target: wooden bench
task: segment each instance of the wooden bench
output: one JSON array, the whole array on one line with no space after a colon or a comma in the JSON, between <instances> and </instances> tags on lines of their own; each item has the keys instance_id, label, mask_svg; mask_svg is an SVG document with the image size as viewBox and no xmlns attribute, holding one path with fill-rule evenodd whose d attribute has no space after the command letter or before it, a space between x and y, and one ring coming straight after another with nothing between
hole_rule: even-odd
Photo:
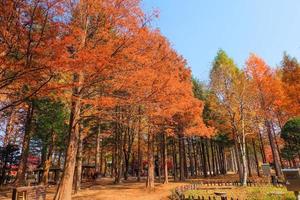
<instances>
[{"instance_id":1,"label":"wooden bench","mask_svg":"<svg viewBox=\"0 0 300 200\"><path fill-rule=\"evenodd\" d=\"M46 198L46 187L44 186L27 186L25 187L18 187L13 189L12 198L12 200L45 200Z\"/></svg>"}]
</instances>

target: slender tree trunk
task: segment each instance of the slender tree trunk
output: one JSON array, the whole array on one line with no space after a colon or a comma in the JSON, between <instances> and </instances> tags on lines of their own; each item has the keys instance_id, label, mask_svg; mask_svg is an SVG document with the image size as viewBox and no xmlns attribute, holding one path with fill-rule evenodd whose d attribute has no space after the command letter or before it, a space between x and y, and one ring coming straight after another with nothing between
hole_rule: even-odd
<instances>
[{"instance_id":1,"label":"slender tree trunk","mask_svg":"<svg viewBox=\"0 0 300 200\"><path fill-rule=\"evenodd\" d=\"M235 155L237 167L239 175L240 180L242 180L243 174L241 163L242 163L240 159L241 158L239 149L239 145L237 141L238 139L237 134L236 136L236 131L233 131L235 140L234 141L234 145Z\"/></svg>"},{"instance_id":2,"label":"slender tree trunk","mask_svg":"<svg viewBox=\"0 0 300 200\"><path fill-rule=\"evenodd\" d=\"M77 154L77 160L76 175L75 192L76 193L81 190L82 173L82 159L83 143L83 139L81 135L81 133L79 133L78 147Z\"/></svg>"},{"instance_id":3,"label":"slender tree trunk","mask_svg":"<svg viewBox=\"0 0 300 200\"><path fill-rule=\"evenodd\" d=\"M266 157L264 144L262 136L260 129L258 132L260 144L260 149L262 157L263 163L266 163Z\"/></svg>"},{"instance_id":4,"label":"slender tree trunk","mask_svg":"<svg viewBox=\"0 0 300 200\"><path fill-rule=\"evenodd\" d=\"M176 143L176 139L174 136L172 144L173 158L173 169L174 181L177 181L177 152Z\"/></svg>"},{"instance_id":5,"label":"slender tree trunk","mask_svg":"<svg viewBox=\"0 0 300 200\"><path fill-rule=\"evenodd\" d=\"M243 111L243 106L242 109L241 114L242 128L241 141L239 142L241 146L240 152L241 151L242 160L243 172L242 185L246 186L247 184L247 175L248 177L247 169L247 165L246 148L246 140L245 129L245 125Z\"/></svg>"},{"instance_id":6,"label":"slender tree trunk","mask_svg":"<svg viewBox=\"0 0 300 200\"><path fill-rule=\"evenodd\" d=\"M55 135L52 130L52 139L50 144L49 147L47 158L44 164L43 170L43 174L42 183L44 185L48 185L49 173L50 168L52 163L52 157L53 151L54 139Z\"/></svg>"},{"instance_id":7,"label":"slender tree trunk","mask_svg":"<svg viewBox=\"0 0 300 200\"><path fill-rule=\"evenodd\" d=\"M25 129L22 146L22 150L20 162L18 167L17 176L15 183L15 185L19 186L24 185L26 184L25 176L27 165L27 161L29 153L30 142L32 125L32 121L34 109L34 102L32 101L28 103L27 115L26 116Z\"/></svg>"},{"instance_id":8,"label":"slender tree trunk","mask_svg":"<svg viewBox=\"0 0 300 200\"><path fill-rule=\"evenodd\" d=\"M251 163L249 153L249 148L247 142L246 142L245 146L246 144L246 151L247 161L248 169L249 177L252 177Z\"/></svg>"},{"instance_id":9,"label":"slender tree trunk","mask_svg":"<svg viewBox=\"0 0 300 200\"><path fill-rule=\"evenodd\" d=\"M184 171L184 179L189 178L188 170L187 161L186 146L186 140L184 136L182 139L182 148L183 152L182 153L183 157Z\"/></svg>"},{"instance_id":10,"label":"slender tree trunk","mask_svg":"<svg viewBox=\"0 0 300 200\"><path fill-rule=\"evenodd\" d=\"M283 163L282 156L281 158L281 153L277 139L275 131L273 122L270 122L271 127L272 131L276 146L276 151L277 151L280 163L281 166L283 167L284 164Z\"/></svg>"},{"instance_id":11,"label":"slender tree trunk","mask_svg":"<svg viewBox=\"0 0 300 200\"><path fill-rule=\"evenodd\" d=\"M116 151L117 145L116 147L116 142L114 141L113 145L112 160L111 168L110 169L111 173L110 175L112 179L115 175L115 173L114 169L115 171L116 159L116 153L117 149ZM114 136L114 140L116 140L116 136Z\"/></svg>"},{"instance_id":12,"label":"slender tree trunk","mask_svg":"<svg viewBox=\"0 0 300 200\"><path fill-rule=\"evenodd\" d=\"M154 141L152 133L151 133L149 129L148 136L148 153L147 151L148 157L147 155L148 161L148 173L147 177L146 188L149 190L153 190L154 188L154 178L155 180L154 173L154 155L153 157L154 149Z\"/></svg>"},{"instance_id":13,"label":"slender tree trunk","mask_svg":"<svg viewBox=\"0 0 300 200\"><path fill-rule=\"evenodd\" d=\"M208 139L205 139L205 144L207 159L208 167L209 175L212 176L212 174L210 160L209 150Z\"/></svg>"},{"instance_id":14,"label":"slender tree trunk","mask_svg":"<svg viewBox=\"0 0 300 200\"><path fill-rule=\"evenodd\" d=\"M123 155L124 157L122 146L123 148L123 140L122 131L123 133L121 122L122 119L121 108L120 106L116 106L116 115L115 134L115 148L116 150L115 155L114 176L115 174L114 182L115 184L119 184L121 180L122 170Z\"/></svg>"},{"instance_id":15,"label":"slender tree trunk","mask_svg":"<svg viewBox=\"0 0 300 200\"><path fill-rule=\"evenodd\" d=\"M127 130L124 135L123 146L124 162L124 180L128 180L129 165L130 155L131 153L129 149L130 148L129 146L130 144L127 145L128 138L130 133L129 134L129 130Z\"/></svg>"},{"instance_id":16,"label":"slender tree trunk","mask_svg":"<svg viewBox=\"0 0 300 200\"><path fill-rule=\"evenodd\" d=\"M103 142L104 142L100 137L101 142L100 140L100 163L99 168L100 178L103 174L103 166L104 158L105 154L104 156L105 151L104 153L104 147Z\"/></svg>"},{"instance_id":17,"label":"slender tree trunk","mask_svg":"<svg viewBox=\"0 0 300 200\"><path fill-rule=\"evenodd\" d=\"M260 177L261 177L259 167L259 163L256 150L255 140L252 138L252 144L255 158L256 166L257 175Z\"/></svg>"},{"instance_id":18,"label":"slender tree trunk","mask_svg":"<svg viewBox=\"0 0 300 200\"><path fill-rule=\"evenodd\" d=\"M196 144L194 138L192 138L191 143L192 141L193 156L195 167L195 175L197 178L198 174L198 168L199 168L198 164L197 153L197 149Z\"/></svg>"},{"instance_id":19,"label":"slender tree trunk","mask_svg":"<svg viewBox=\"0 0 300 200\"><path fill-rule=\"evenodd\" d=\"M95 168L96 180L98 180L101 176L101 168L100 159L101 147L100 143L101 145L101 127L99 122L98 127L98 128L96 136L96 146L95 163Z\"/></svg>"},{"instance_id":20,"label":"slender tree trunk","mask_svg":"<svg viewBox=\"0 0 300 200\"><path fill-rule=\"evenodd\" d=\"M202 137L201 142L201 148L202 158L203 164L202 162L203 167L202 170L203 168L203 173L204 177L207 177L207 169L206 154L205 145Z\"/></svg>"},{"instance_id":21,"label":"slender tree trunk","mask_svg":"<svg viewBox=\"0 0 300 200\"><path fill-rule=\"evenodd\" d=\"M194 170L195 172L194 167L195 169L194 165L194 162L192 154L192 147L191 138L189 138L187 139L188 143L188 152L190 167L191 177L194 177L195 175Z\"/></svg>"},{"instance_id":22,"label":"slender tree trunk","mask_svg":"<svg viewBox=\"0 0 300 200\"><path fill-rule=\"evenodd\" d=\"M167 138L166 134L163 134L163 157L164 173L164 184L168 184L169 180L168 182L168 156L167 152L168 148L167 142Z\"/></svg>"},{"instance_id":23,"label":"slender tree trunk","mask_svg":"<svg viewBox=\"0 0 300 200\"><path fill-rule=\"evenodd\" d=\"M210 139L211 148L212 156L212 161L213 175L216 176L215 160L214 146L213 141L214 140Z\"/></svg>"},{"instance_id":24,"label":"slender tree trunk","mask_svg":"<svg viewBox=\"0 0 300 200\"><path fill-rule=\"evenodd\" d=\"M107 160L105 155L104 160L104 167L103 176L106 177L107 171Z\"/></svg>"},{"instance_id":25,"label":"slender tree trunk","mask_svg":"<svg viewBox=\"0 0 300 200\"><path fill-rule=\"evenodd\" d=\"M184 159L183 144L183 137L180 132L179 137L179 162L180 172L179 177L180 181L184 181L185 180L185 176L184 161L185 157Z\"/></svg>"},{"instance_id":26,"label":"slender tree trunk","mask_svg":"<svg viewBox=\"0 0 300 200\"><path fill-rule=\"evenodd\" d=\"M203 169L203 163L204 163L202 155L201 146L201 142L200 138L196 138L195 140L196 150L196 155L195 155L197 160L199 160L198 170L199 174L198 172L199 176L200 176L204 174Z\"/></svg>"},{"instance_id":27,"label":"slender tree trunk","mask_svg":"<svg viewBox=\"0 0 300 200\"><path fill-rule=\"evenodd\" d=\"M142 138L141 137L141 106L139 106L138 111L139 116L138 117L138 134L137 132L138 136L137 135L138 139L138 153L137 157L138 155L137 172L137 181L140 182L141 178L142 161L141 143Z\"/></svg>"},{"instance_id":28,"label":"slender tree trunk","mask_svg":"<svg viewBox=\"0 0 300 200\"><path fill-rule=\"evenodd\" d=\"M246 145L244 137L242 138L241 149L242 165L243 174L241 184L242 182L242 185L246 186L247 184L247 175L248 177L247 169L247 165L246 150Z\"/></svg>"},{"instance_id":29,"label":"slender tree trunk","mask_svg":"<svg viewBox=\"0 0 300 200\"><path fill-rule=\"evenodd\" d=\"M69 140L67 148L64 169L63 174L55 195L54 200L71 200L73 180L74 179L74 175L76 159L78 145L79 133L79 123L81 103L81 97L80 99L81 90L81 86L74 86L74 90L73 91L71 109L69 127ZM79 73L81 74L74 74L74 83L77 84L81 85L83 82L83 74Z\"/></svg>"},{"instance_id":30,"label":"slender tree trunk","mask_svg":"<svg viewBox=\"0 0 300 200\"><path fill-rule=\"evenodd\" d=\"M279 158L278 151L277 152L273 136L271 129L271 126L269 121L267 119L265 122L268 134L270 144L272 152L273 160L275 168L276 176L281 176L281 170Z\"/></svg>"},{"instance_id":31,"label":"slender tree trunk","mask_svg":"<svg viewBox=\"0 0 300 200\"><path fill-rule=\"evenodd\" d=\"M160 168L161 164L161 160L160 153L161 155L159 147L160 140L159 142L160 139L160 136L158 136L157 139L158 140L157 143L156 147L157 163L155 167L156 174L158 177L158 182L161 182L161 166Z\"/></svg>"}]
</instances>

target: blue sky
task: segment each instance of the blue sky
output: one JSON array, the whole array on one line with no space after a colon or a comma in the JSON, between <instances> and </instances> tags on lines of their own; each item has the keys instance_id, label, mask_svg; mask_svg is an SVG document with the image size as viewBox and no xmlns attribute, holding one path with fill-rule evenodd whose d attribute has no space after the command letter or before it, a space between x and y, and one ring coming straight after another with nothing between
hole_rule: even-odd
<instances>
[{"instance_id":1,"label":"blue sky","mask_svg":"<svg viewBox=\"0 0 300 200\"><path fill-rule=\"evenodd\" d=\"M245 61L251 52L255 53L262 57L269 65L275 67L279 65L284 51L287 51L291 55L299 58L300 52L300 0L144 0L142 6L146 12L156 9L160 9L160 18L154 21L152 25L159 28L163 34L168 38L174 49L186 58L190 67L192 68L193 74L201 80L207 81L211 63L218 49L222 48L232 57L239 66L243 67Z\"/></svg>"}]
</instances>

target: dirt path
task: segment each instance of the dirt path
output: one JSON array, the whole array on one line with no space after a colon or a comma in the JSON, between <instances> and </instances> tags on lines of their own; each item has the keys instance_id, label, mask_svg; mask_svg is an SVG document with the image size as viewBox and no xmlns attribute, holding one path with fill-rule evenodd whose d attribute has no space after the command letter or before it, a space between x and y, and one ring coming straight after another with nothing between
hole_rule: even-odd
<instances>
[{"instance_id":1,"label":"dirt path","mask_svg":"<svg viewBox=\"0 0 300 200\"><path fill-rule=\"evenodd\" d=\"M121 183L117 185L113 184L113 180L109 178L103 178L100 182L94 183L83 183L83 189L72 197L73 200L167 200L173 189L178 186L186 184L187 183L174 183L172 182L166 185L157 183L155 186L155 190L149 193L145 188L145 180L139 183L132 180ZM12 189L7 188L4 190L0 191L0 200L11 200L11 193ZM52 186L47 189L47 200L52 200L55 192L56 188Z\"/></svg>"},{"instance_id":2,"label":"dirt path","mask_svg":"<svg viewBox=\"0 0 300 200\"><path fill-rule=\"evenodd\" d=\"M172 190L178 186L187 184L191 181L178 183L176 182L171 182L166 185L158 183L155 184L155 190L149 193L145 188L145 180L143 180L139 183L135 182L135 178L125 182L117 185L113 184L113 180L110 178L102 178L101 181L95 183L89 182L82 184L83 189L77 194L73 195L73 200L167 200L169 195L171 195ZM0 190L0 200L11 200L11 189L7 188ZM47 190L47 200L52 200L55 192L56 188L55 186L50 186ZM212 178L220 179L224 179L231 180L236 179L236 175L229 175L225 176L217 177ZM194 181L198 181L202 179L194 179Z\"/></svg>"},{"instance_id":3,"label":"dirt path","mask_svg":"<svg viewBox=\"0 0 300 200\"><path fill-rule=\"evenodd\" d=\"M78 194L73 196L73 200L86 200L90 199L95 200L167 200L169 195L171 194L172 189L180 185L182 185L185 183L170 183L166 185L160 184L155 184L155 190L149 193L145 188L145 182L138 183L134 182L127 182L119 185L106 184L104 185L95 185L83 190Z\"/></svg>"}]
</instances>

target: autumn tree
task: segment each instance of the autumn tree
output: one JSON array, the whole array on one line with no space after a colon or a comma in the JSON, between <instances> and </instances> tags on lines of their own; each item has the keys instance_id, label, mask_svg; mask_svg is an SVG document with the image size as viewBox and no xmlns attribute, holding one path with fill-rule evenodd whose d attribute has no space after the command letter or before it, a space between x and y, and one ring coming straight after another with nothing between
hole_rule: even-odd
<instances>
[{"instance_id":1,"label":"autumn tree","mask_svg":"<svg viewBox=\"0 0 300 200\"><path fill-rule=\"evenodd\" d=\"M261 116L266 129L272 152L272 155L275 167L276 175L279 176L281 175L281 168L280 163L279 150L276 144L276 137L273 128L274 124L273 116L275 108L282 102L283 94L281 85L280 80L276 79L274 73L266 63L262 59L255 55L251 54L246 63L246 72L251 82L251 90L255 92L256 99L259 104L259 109L257 113Z\"/></svg>"}]
</instances>

